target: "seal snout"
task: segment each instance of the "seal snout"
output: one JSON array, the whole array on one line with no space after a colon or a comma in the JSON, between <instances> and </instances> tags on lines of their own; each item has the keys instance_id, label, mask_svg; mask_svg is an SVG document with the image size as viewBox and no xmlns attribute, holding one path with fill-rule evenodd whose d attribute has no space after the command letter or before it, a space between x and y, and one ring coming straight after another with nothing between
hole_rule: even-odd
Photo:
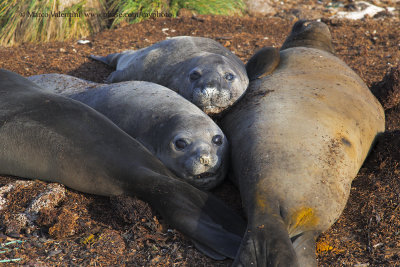
<instances>
[{"instance_id":1,"label":"seal snout","mask_svg":"<svg viewBox=\"0 0 400 267\"><path fill-rule=\"evenodd\" d=\"M205 154L207 155L201 155L199 158L199 162L205 166L209 166L211 163L211 158L209 154Z\"/></svg>"},{"instance_id":2,"label":"seal snout","mask_svg":"<svg viewBox=\"0 0 400 267\"><path fill-rule=\"evenodd\" d=\"M232 87L235 82L237 82L237 75L233 71L229 70L209 71L201 70L197 69L191 73L190 78L192 89L191 101L205 112L208 114L217 113L226 108L230 106L232 101Z\"/></svg>"},{"instance_id":3,"label":"seal snout","mask_svg":"<svg viewBox=\"0 0 400 267\"><path fill-rule=\"evenodd\" d=\"M204 87L201 87L195 91L194 95L197 99L198 101L203 102L210 102L206 100L210 100L212 97L213 96L219 92L218 88L214 86L208 86L208 85Z\"/></svg>"},{"instance_id":4,"label":"seal snout","mask_svg":"<svg viewBox=\"0 0 400 267\"><path fill-rule=\"evenodd\" d=\"M218 171L219 165L220 165L217 156L212 156L210 152L208 151L203 151L197 158L196 163L195 161L193 172L195 179L199 179L210 178L214 177Z\"/></svg>"},{"instance_id":5,"label":"seal snout","mask_svg":"<svg viewBox=\"0 0 400 267\"><path fill-rule=\"evenodd\" d=\"M194 145L190 153L192 155L185 161L185 169L188 175L188 179L190 177L191 182L195 183L196 185L205 189L211 188L218 184L223 178L223 174L222 161L219 154L212 145L201 142Z\"/></svg>"},{"instance_id":6,"label":"seal snout","mask_svg":"<svg viewBox=\"0 0 400 267\"><path fill-rule=\"evenodd\" d=\"M213 170L217 169L220 164L219 163L218 157L216 154L212 154L211 148L207 147L203 146L205 147L201 147L196 151L195 151L193 156L190 158L192 158L189 163L188 161L188 166L187 166L195 176L206 172L214 172Z\"/></svg>"}]
</instances>

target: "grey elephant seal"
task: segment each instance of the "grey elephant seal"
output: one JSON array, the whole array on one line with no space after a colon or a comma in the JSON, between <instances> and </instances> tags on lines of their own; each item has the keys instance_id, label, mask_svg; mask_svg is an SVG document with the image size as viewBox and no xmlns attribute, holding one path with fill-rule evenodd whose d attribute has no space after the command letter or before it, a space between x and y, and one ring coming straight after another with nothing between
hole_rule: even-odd
<instances>
[{"instance_id":1,"label":"grey elephant seal","mask_svg":"<svg viewBox=\"0 0 400 267\"><path fill-rule=\"evenodd\" d=\"M117 69L107 78L108 82L118 82L132 80L153 82L167 87L175 91L193 103L209 115L217 114L229 107L241 96L248 86L248 78L246 74L245 67L241 60L227 49L212 39L199 37L182 36L165 40L148 47L136 51L130 50L119 53L111 54L105 57L90 56Z\"/></svg>"},{"instance_id":2,"label":"grey elephant seal","mask_svg":"<svg viewBox=\"0 0 400 267\"><path fill-rule=\"evenodd\" d=\"M373 141L378 134L384 131L385 121L382 107L358 75L343 62L331 53L331 42L328 28L324 23L299 21L295 25L282 50L278 53L272 48L266 48L253 56L246 66L251 82L245 95L222 120L222 128L230 141L232 166L235 180L239 187L248 220L247 230L233 266L316 266L315 249L315 240L320 233L326 230L337 220L345 206L350 192L351 183L365 159ZM263 66L261 61L275 69L263 68L271 74L257 80L260 73L258 69ZM324 35L314 34L323 31ZM290 40L295 40L297 44L293 44Z\"/></svg>"},{"instance_id":3,"label":"grey elephant seal","mask_svg":"<svg viewBox=\"0 0 400 267\"><path fill-rule=\"evenodd\" d=\"M57 182L79 191L98 195L111 196L126 195L139 197L151 205L164 217L167 222L191 238L200 250L215 258L235 257L245 227L240 216L211 195L196 188L185 182L178 179L154 156L140 143L124 132L104 116L86 105L72 99L46 92L28 79L9 71L0 70L0 174Z\"/></svg>"},{"instance_id":4,"label":"grey elephant seal","mask_svg":"<svg viewBox=\"0 0 400 267\"><path fill-rule=\"evenodd\" d=\"M228 142L221 129L204 113L191 103L176 93L165 87L150 82L130 81L112 84L99 84L62 74L45 74L29 77L29 79L47 90L75 99L88 105L106 116L120 128L140 142L163 162L174 174L195 186L202 189L211 189L220 183L226 176L228 159Z\"/></svg>"}]
</instances>

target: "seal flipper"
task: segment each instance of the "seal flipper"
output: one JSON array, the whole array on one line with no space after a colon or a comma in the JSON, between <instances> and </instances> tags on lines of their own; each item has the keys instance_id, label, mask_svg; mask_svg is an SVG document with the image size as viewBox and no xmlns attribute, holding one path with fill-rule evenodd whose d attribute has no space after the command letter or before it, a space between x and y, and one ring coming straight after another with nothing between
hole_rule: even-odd
<instances>
[{"instance_id":1,"label":"seal flipper","mask_svg":"<svg viewBox=\"0 0 400 267\"><path fill-rule=\"evenodd\" d=\"M105 82L110 83L115 83L125 81L134 80L129 77L131 75L129 72L130 69L128 68L120 70L116 70L109 75L105 81Z\"/></svg>"},{"instance_id":2,"label":"seal flipper","mask_svg":"<svg viewBox=\"0 0 400 267\"><path fill-rule=\"evenodd\" d=\"M130 186L131 190L125 192L138 196L149 203L154 208L159 211L164 219L173 227L177 229L199 245L200 250L204 251L206 255L216 258L228 257L234 259L240 246L240 245L246 226L245 221L233 210L209 193L200 190L183 181L163 176L150 170L146 170L146 178L141 182L137 181Z\"/></svg>"},{"instance_id":3,"label":"seal flipper","mask_svg":"<svg viewBox=\"0 0 400 267\"><path fill-rule=\"evenodd\" d=\"M233 259L235 258L240 246L246 225L244 220L232 210L220 201L208 193L203 192L191 186L185 190L185 199L185 200L177 202L169 199L168 204L170 210L175 210L174 218L169 217L168 221L175 227L191 238L197 248L204 253L214 259L222 259L226 257ZM196 203L201 193L205 198L201 203ZM171 211L169 213L161 215L165 216L171 215ZM192 191L189 197L186 193Z\"/></svg>"},{"instance_id":4,"label":"seal flipper","mask_svg":"<svg viewBox=\"0 0 400 267\"><path fill-rule=\"evenodd\" d=\"M285 267L288 266L295 267L300 266L296 254L283 223L277 220L270 224L261 224L257 227L248 228L240 246L240 250L232 266L281 266ZM269 215L272 217L275 215Z\"/></svg>"},{"instance_id":5,"label":"seal flipper","mask_svg":"<svg viewBox=\"0 0 400 267\"><path fill-rule=\"evenodd\" d=\"M109 65L108 61L107 60L107 56L105 57L93 55L91 55L88 57L97 61L99 61L105 64Z\"/></svg>"},{"instance_id":6,"label":"seal flipper","mask_svg":"<svg viewBox=\"0 0 400 267\"><path fill-rule=\"evenodd\" d=\"M128 50L121 53L114 53L103 57L103 56L90 55L90 58L108 65L114 68L116 68L120 57L125 54L128 53L132 53L132 50Z\"/></svg>"},{"instance_id":7,"label":"seal flipper","mask_svg":"<svg viewBox=\"0 0 400 267\"><path fill-rule=\"evenodd\" d=\"M317 261L315 256L316 244L316 239L319 235L321 233L317 233L313 231L308 231L310 232L305 232L293 238L293 246L296 252L296 254L298 258L300 266L317 266Z\"/></svg>"},{"instance_id":8,"label":"seal flipper","mask_svg":"<svg viewBox=\"0 0 400 267\"><path fill-rule=\"evenodd\" d=\"M335 50L332 43L332 37L328 27L325 23L320 22L316 21L300 20L295 23L290 34L286 39L280 50L284 50L293 47L307 47L319 49L330 53L335 54Z\"/></svg>"},{"instance_id":9,"label":"seal flipper","mask_svg":"<svg viewBox=\"0 0 400 267\"><path fill-rule=\"evenodd\" d=\"M226 258L226 257L218 253L217 253L213 250L209 248L210 247L204 245L200 243L195 240L191 240L192 242L198 250L202 252L202 253L215 260L225 260Z\"/></svg>"},{"instance_id":10,"label":"seal flipper","mask_svg":"<svg viewBox=\"0 0 400 267\"><path fill-rule=\"evenodd\" d=\"M209 215L207 212L199 219L196 231L196 235L202 235L202 239L207 241L205 244L197 240L192 240L196 247L198 249L205 254L210 257L217 260L222 260L227 257L233 259L235 258L241 243L243 233L244 233L244 221L238 220L233 217L234 221L227 220L221 224L221 222L217 223L213 218L209 217ZM237 233L233 233L228 230L222 227L228 225L228 224L235 225L233 224L240 225L239 227L243 229ZM214 249L218 247L218 250ZM221 213L224 215L226 213Z\"/></svg>"},{"instance_id":11,"label":"seal flipper","mask_svg":"<svg viewBox=\"0 0 400 267\"><path fill-rule=\"evenodd\" d=\"M280 57L279 50L273 47L264 47L252 56L246 65L246 71L250 81L263 77L271 73L278 65L280 61Z\"/></svg>"}]
</instances>

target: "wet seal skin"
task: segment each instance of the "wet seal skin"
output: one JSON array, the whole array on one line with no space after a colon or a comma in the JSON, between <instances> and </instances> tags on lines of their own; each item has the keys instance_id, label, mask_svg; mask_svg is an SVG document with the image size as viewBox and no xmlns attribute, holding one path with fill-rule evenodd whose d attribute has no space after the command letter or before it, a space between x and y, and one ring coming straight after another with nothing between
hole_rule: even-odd
<instances>
[{"instance_id":1,"label":"wet seal skin","mask_svg":"<svg viewBox=\"0 0 400 267\"><path fill-rule=\"evenodd\" d=\"M131 81L109 84L100 84L91 82L71 76L62 74L44 74L28 77L31 81L51 92L66 96L86 104L103 114L124 131L140 142L156 156L178 177L201 189L209 190L222 182L226 175L228 163L228 142L223 132L207 115L181 96L165 87L151 82Z\"/></svg>"},{"instance_id":2,"label":"wet seal skin","mask_svg":"<svg viewBox=\"0 0 400 267\"><path fill-rule=\"evenodd\" d=\"M250 59L246 67L248 74L251 79L249 87L243 97L221 121L221 127L227 136L231 146L231 158L235 184L239 186L244 208L248 218L247 230L233 266L316 266L315 247L316 237L331 226L339 217L346 204L352 182L367 155L374 140L378 134L384 131L385 123L383 108L357 74L333 54L330 34L327 26L320 22L300 21L295 24L291 33L279 53L274 53L271 48L261 50ZM270 73L263 76L263 71Z\"/></svg>"},{"instance_id":3,"label":"wet seal skin","mask_svg":"<svg viewBox=\"0 0 400 267\"><path fill-rule=\"evenodd\" d=\"M130 50L101 57L92 55L91 58L102 62L117 69L106 80L111 83L132 80L153 82L167 87L175 91L194 104L209 115L216 115L228 108L240 98L248 86L248 79L244 65L240 59L226 48L214 40L202 37L180 36L165 40L148 47L136 51Z\"/></svg>"},{"instance_id":4,"label":"wet seal skin","mask_svg":"<svg viewBox=\"0 0 400 267\"><path fill-rule=\"evenodd\" d=\"M241 217L213 196L179 179L171 172L139 142L123 131L103 115L83 103L48 92L22 76L6 70L0 70L0 174L61 183L71 188L82 192L106 196L118 196L123 195L136 196L147 202L160 213L168 223L189 237L202 252L216 259L235 258L246 225Z\"/></svg>"}]
</instances>

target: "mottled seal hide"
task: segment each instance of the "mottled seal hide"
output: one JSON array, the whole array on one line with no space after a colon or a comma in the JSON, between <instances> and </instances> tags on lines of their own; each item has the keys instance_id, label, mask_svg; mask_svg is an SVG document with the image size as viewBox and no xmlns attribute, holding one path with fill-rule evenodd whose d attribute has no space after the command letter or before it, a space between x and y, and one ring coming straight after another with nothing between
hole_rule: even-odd
<instances>
[{"instance_id":1,"label":"mottled seal hide","mask_svg":"<svg viewBox=\"0 0 400 267\"><path fill-rule=\"evenodd\" d=\"M167 88L154 83L139 81L130 81L106 85L94 83L70 76L61 74L46 74L28 77L40 86L59 94L75 99L88 105L106 116L124 131L139 141L165 164L174 174L195 186L202 189L211 189L220 183L226 175L228 160L228 142L220 128L204 113L191 103L176 93Z\"/></svg>"},{"instance_id":2,"label":"mottled seal hide","mask_svg":"<svg viewBox=\"0 0 400 267\"><path fill-rule=\"evenodd\" d=\"M279 53L274 53L272 48L266 48L253 56L246 66L251 82L245 95L222 120L222 128L231 144L231 157L235 181L239 187L248 220L247 230L234 264L236 266L316 266L315 251L315 239L322 232L326 230L337 220L345 206L350 192L351 183L365 159L373 141L379 133L383 132L385 124L383 110L380 104L357 74L332 53L331 39L328 27L324 23L300 21L294 25L293 30ZM278 66L270 74L258 79L260 75L259 69L263 61L268 66ZM265 68L268 73L272 69Z\"/></svg>"},{"instance_id":3,"label":"mottled seal hide","mask_svg":"<svg viewBox=\"0 0 400 267\"><path fill-rule=\"evenodd\" d=\"M200 37L181 36L168 39L155 44L149 47L135 51L131 50L109 55L105 57L90 56L117 69L107 78L107 82L116 82L132 80L153 82L167 87L175 91L193 103L209 115L220 113L238 100L248 86L248 79L244 65L239 58L217 42L211 39Z\"/></svg>"},{"instance_id":4,"label":"mottled seal hide","mask_svg":"<svg viewBox=\"0 0 400 267\"><path fill-rule=\"evenodd\" d=\"M68 98L47 92L22 76L5 70L0 70L0 174L57 182L79 191L94 194L108 196L126 195L139 197L151 204L170 224L191 238L202 251L215 258L234 257L239 246L244 224L238 215L214 197L178 179L154 156L140 143L124 132L103 115L84 104Z\"/></svg>"}]
</instances>

